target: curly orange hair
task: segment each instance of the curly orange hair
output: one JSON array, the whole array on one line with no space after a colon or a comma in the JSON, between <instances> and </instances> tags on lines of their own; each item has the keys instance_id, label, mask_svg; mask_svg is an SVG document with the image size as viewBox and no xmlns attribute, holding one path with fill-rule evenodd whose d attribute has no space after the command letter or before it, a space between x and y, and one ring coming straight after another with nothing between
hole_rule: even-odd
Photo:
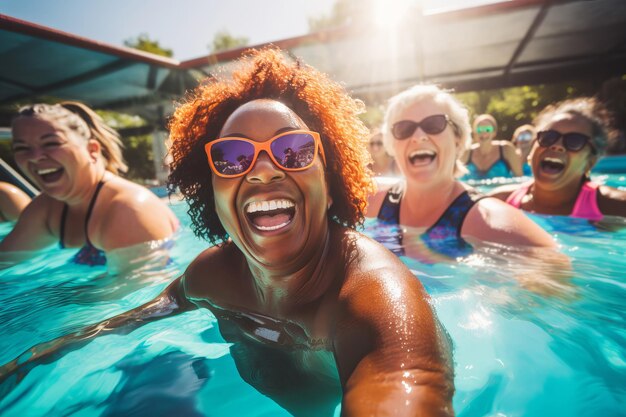
<instances>
[{"instance_id":1,"label":"curly orange hair","mask_svg":"<svg viewBox=\"0 0 626 417\"><path fill-rule=\"evenodd\" d=\"M300 61L289 58L278 48L271 47L260 50L251 50L241 59L231 78L225 75L209 78L187 96L184 102L177 107L169 124L172 145L170 150L172 158L168 187L171 193L178 188L188 201L190 215L196 235L215 244L226 239L227 235L216 214L212 184L212 175L204 149L205 144L218 138L221 130L228 117L243 104L256 99L273 99L281 102L294 111L312 130L320 133L327 161L326 174L333 203L328 213L330 218L345 226L354 227L362 222L368 194L374 190L373 182L366 167L369 160L366 145L369 131L357 116L363 111L363 103L349 97L344 88L324 74Z\"/></svg>"}]
</instances>

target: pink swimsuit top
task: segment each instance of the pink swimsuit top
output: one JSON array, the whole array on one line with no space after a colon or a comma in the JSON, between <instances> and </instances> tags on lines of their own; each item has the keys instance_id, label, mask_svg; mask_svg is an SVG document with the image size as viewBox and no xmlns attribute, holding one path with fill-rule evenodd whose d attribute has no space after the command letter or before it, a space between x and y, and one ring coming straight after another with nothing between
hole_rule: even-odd
<instances>
[{"instance_id":1,"label":"pink swimsuit top","mask_svg":"<svg viewBox=\"0 0 626 417\"><path fill-rule=\"evenodd\" d=\"M597 204L597 192L599 184L587 180L582 186L576 201L572 212L569 216L576 218L581 218L595 221L600 220L604 217ZM519 209L520 207L524 196L528 193L529 189L533 183L533 181L522 184L522 185L510 194L506 200L507 203Z\"/></svg>"}]
</instances>

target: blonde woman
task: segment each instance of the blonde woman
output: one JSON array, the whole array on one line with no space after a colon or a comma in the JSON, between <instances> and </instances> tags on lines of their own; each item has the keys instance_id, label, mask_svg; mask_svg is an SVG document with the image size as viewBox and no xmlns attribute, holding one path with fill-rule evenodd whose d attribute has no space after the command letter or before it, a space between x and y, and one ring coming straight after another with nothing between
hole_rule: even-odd
<instances>
[{"instance_id":1,"label":"blonde woman","mask_svg":"<svg viewBox=\"0 0 626 417\"><path fill-rule=\"evenodd\" d=\"M512 245L539 246L554 247L555 243L550 236L521 212L493 198L488 198L456 179L466 171L459 159L470 143L470 127L467 109L449 93L433 85L417 85L391 98L387 109L383 131L383 139L388 153L395 157L396 163L406 180L395 187L382 188L369 201L368 216L377 218L387 224L394 224L426 229L421 239L432 251L451 257L463 256L473 251L469 241L486 241Z\"/></svg>"}]
</instances>

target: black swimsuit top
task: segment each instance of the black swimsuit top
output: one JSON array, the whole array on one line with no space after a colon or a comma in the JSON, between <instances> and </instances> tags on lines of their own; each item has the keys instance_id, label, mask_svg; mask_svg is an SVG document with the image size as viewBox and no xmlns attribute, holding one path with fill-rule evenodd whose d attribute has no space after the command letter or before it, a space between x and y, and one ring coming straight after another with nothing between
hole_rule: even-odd
<instances>
[{"instance_id":1,"label":"black swimsuit top","mask_svg":"<svg viewBox=\"0 0 626 417\"><path fill-rule=\"evenodd\" d=\"M461 231L465 217L475 203L486 196L473 189L469 189L460 194L447 208L437 221L422 234L421 238L430 249L438 253L451 257L465 256L472 252L472 248L461 236ZM388 191L377 217L382 223L388 225L399 225L400 205L404 190L400 188L395 188ZM404 251L402 244L402 231L398 228L397 237L394 242L381 242L396 254L403 255Z\"/></svg>"},{"instance_id":2,"label":"black swimsuit top","mask_svg":"<svg viewBox=\"0 0 626 417\"><path fill-rule=\"evenodd\" d=\"M84 225L84 230L86 243L72 259L73 263L93 266L106 264L106 257L103 251L100 250L93 246L88 236L88 224L97 198L101 189L105 182L101 180L97 185L89 205ZM64 240L64 232L67 214L68 214L69 206L65 204L62 211L60 227L60 247L65 249Z\"/></svg>"}]
</instances>

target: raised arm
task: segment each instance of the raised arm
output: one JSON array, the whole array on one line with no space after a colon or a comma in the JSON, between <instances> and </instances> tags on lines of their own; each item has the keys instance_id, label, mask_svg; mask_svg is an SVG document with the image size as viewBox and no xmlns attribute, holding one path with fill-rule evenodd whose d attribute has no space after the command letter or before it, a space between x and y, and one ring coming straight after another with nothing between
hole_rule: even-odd
<instances>
[{"instance_id":1,"label":"raised arm","mask_svg":"<svg viewBox=\"0 0 626 417\"><path fill-rule=\"evenodd\" d=\"M390 266L379 268L357 277L342 290L335 340L335 351L343 389L342 416L450 416L454 414L451 402L454 391L451 352L451 343L428 303L428 297L418 280L398 261Z\"/></svg>"},{"instance_id":2,"label":"raised arm","mask_svg":"<svg viewBox=\"0 0 626 417\"><path fill-rule=\"evenodd\" d=\"M514 176L523 176L523 164L521 158L513 144L507 141L501 141L503 148L503 155L507 162Z\"/></svg>"},{"instance_id":3,"label":"raised arm","mask_svg":"<svg viewBox=\"0 0 626 417\"><path fill-rule=\"evenodd\" d=\"M195 305L188 301L183 292L183 276L171 283L158 297L143 305L127 312L87 327L70 335L63 336L51 341L42 343L29 349L12 361L0 367L0 383L12 375L17 375L18 382L31 369L39 364L51 362L69 351L78 349L83 346L97 336L111 333L126 334L146 323L194 309Z\"/></svg>"}]
</instances>

